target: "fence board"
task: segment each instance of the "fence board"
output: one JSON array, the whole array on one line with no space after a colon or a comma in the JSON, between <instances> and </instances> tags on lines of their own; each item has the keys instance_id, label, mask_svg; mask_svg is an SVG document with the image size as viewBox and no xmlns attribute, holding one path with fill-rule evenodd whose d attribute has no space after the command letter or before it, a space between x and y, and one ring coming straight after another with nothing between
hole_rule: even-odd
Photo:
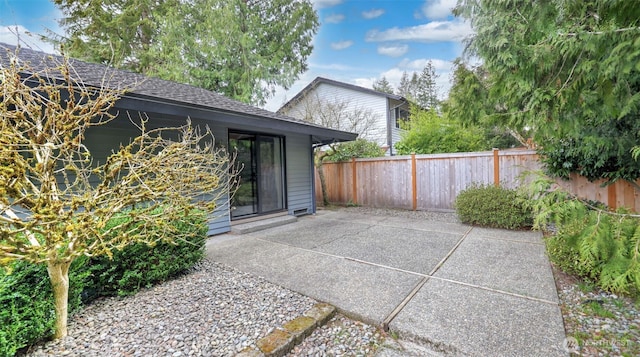
<instances>
[{"instance_id":1,"label":"fence board","mask_svg":"<svg viewBox=\"0 0 640 357\"><path fill-rule=\"evenodd\" d=\"M367 159L357 159L353 162L327 163L323 165L327 186L327 191L330 202L346 204L350 202L365 206L413 209L412 165L411 156L395 156L390 157ZM459 193L473 183L489 185L494 184L494 152L474 152L466 153L416 155L416 176L417 210L453 210L455 199ZM612 207L626 207L640 213L640 193L631 183L621 181L615 183L610 187L601 187L601 182L592 183L582 177L573 174L569 180L558 180L558 185L581 198L602 202ZM505 187L516 188L520 183L521 175L527 171L541 170L542 166L534 150L502 150L498 154L500 184ZM316 193L318 202L322 202L322 195L319 177L316 172ZM357 173L354 181L353 177L353 166ZM357 189L357 198L353 193Z\"/></svg>"}]
</instances>

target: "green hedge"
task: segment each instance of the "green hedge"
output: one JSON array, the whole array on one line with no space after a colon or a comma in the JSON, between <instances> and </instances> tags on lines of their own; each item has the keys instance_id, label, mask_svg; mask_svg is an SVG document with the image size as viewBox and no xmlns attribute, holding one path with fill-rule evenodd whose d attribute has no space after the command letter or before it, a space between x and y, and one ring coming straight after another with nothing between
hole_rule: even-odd
<instances>
[{"instance_id":1,"label":"green hedge","mask_svg":"<svg viewBox=\"0 0 640 357\"><path fill-rule=\"evenodd\" d=\"M510 229L519 229L531 227L532 223L532 213L524 197L516 190L504 188L500 186L490 185L480 185L474 184L458 194L455 203L456 211L460 219L464 223L473 224L483 226Z\"/></svg>"},{"instance_id":2,"label":"green hedge","mask_svg":"<svg viewBox=\"0 0 640 357\"><path fill-rule=\"evenodd\" d=\"M73 262L69 275L70 279L69 306L70 312L77 311L82 302L87 303L100 296L125 295L133 294L141 288L150 286L181 274L192 267L203 258L207 234L206 215L196 214L174 223L182 233L188 233L192 238L178 241L173 244L162 240L152 247L145 244L132 244L119 251L115 251L111 260L106 257L88 258L82 257ZM38 265L22 262L16 262L11 267L13 271L9 274L0 267L0 352L0 356L12 356L19 350L46 338L52 334L55 316L52 291L45 265ZM119 224L118 220L130 218L118 218L107 225Z\"/></svg>"},{"instance_id":3,"label":"green hedge","mask_svg":"<svg viewBox=\"0 0 640 357\"><path fill-rule=\"evenodd\" d=\"M0 269L0 320L0 356L12 356L20 349L46 337L53 333L55 318L53 294L45 265L36 265L19 261L11 265L12 272L8 275L5 269ZM84 266L86 258L78 259L71 265L69 273L70 284L69 293L69 311L74 312L80 308L83 288L88 275Z\"/></svg>"},{"instance_id":4,"label":"green hedge","mask_svg":"<svg viewBox=\"0 0 640 357\"><path fill-rule=\"evenodd\" d=\"M91 259L88 263L88 269L91 274L87 288L87 293L92 296L109 296L118 295L122 296L135 294L140 288L148 287L176 276L186 271L204 258L207 233L206 219L204 215L193 215L175 224L181 233L192 237L172 243L160 240L157 244L152 247L142 243L133 244L120 251L115 251L112 260L105 256ZM128 215L123 219L131 219ZM109 222L115 224L120 222Z\"/></svg>"}]
</instances>

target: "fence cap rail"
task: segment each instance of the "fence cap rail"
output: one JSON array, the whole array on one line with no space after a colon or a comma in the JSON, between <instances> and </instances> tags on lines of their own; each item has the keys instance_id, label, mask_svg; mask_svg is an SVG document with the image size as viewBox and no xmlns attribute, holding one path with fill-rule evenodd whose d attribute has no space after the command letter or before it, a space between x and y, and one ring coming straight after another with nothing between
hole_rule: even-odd
<instances>
[{"instance_id":1,"label":"fence cap rail","mask_svg":"<svg viewBox=\"0 0 640 357\"><path fill-rule=\"evenodd\" d=\"M418 160L441 159L473 157L492 157L495 153L492 151L483 151L481 152L444 153L432 154L416 154L415 157ZM402 161L411 160L412 155L398 155L394 156L389 156L370 158L355 158L356 162L371 162L378 161L376 162L391 161ZM537 151L529 149L507 149L498 151L499 156L510 156L533 155L537 155ZM342 163L340 162L328 162L325 164ZM351 162L352 158L351 160L341 162Z\"/></svg>"}]
</instances>

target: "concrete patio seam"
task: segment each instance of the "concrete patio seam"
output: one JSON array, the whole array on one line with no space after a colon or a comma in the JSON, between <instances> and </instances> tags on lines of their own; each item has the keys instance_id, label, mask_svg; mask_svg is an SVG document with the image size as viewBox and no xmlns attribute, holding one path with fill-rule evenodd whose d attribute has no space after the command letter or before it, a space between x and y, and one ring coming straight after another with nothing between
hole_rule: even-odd
<instances>
[{"instance_id":1,"label":"concrete patio seam","mask_svg":"<svg viewBox=\"0 0 640 357\"><path fill-rule=\"evenodd\" d=\"M432 275L436 273L437 271L446 261L458 248L464 240L469 234L473 230L473 226L466 231L458 241L441 261L434 267L430 273L419 282L416 285L412 290L392 311L382 322L382 328L385 332L389 330L389 325L393 320L413 298L426 283Z\"/></svg>"},{"instance_id":2,"label":"concrete patio seam","mask_svg":"<svg viewBox=\"0 0 640 357\"><path fill-rule=\"evenodd\" d=\"M422 277L421 281L419 281L405 299L419 290L431 278L451 283L470 287L492 292L530 300L558 306L558 303L548 300L519 294L475 284L433 276L444 263L455 251L466 237L473 230L472 226L461 238L445 257L436 265L429 274L424 274L377 263L367 261L356 258L328 253L300 247L270 240L262 238L254 238L254 239L265 242L284 246L305 252L318 254L339 259L342 259L385 269ZM498 240L519 243L538 244L536 243L524 242L515 240L499 239L495 239ZM385 326L386 318L383 322L383 327ZM411 300L410 298L404 305ZM391 322L392 318L386 325ZM400 312L399 310L395 315ZM401 302L398 306L402 304Z\"/></svg>"},{"instance_id":3,"label":"concrete patio seam","mask_svg":"<svg viewBox=\"0 0 640 357\"><path fill-rule=\"evenodd\" d=\"M510 292L483 286L444 278L433 276L429 276L431 278L442 281L474 288L497 293L514 297L526 299L528 300L540 302L556 306L560 305L559 303L544 299L529 296Z\"/></svg>"},{"instance_id":4,"label":"concrete patio seam","mask_svg":"<svg viewBox=\"0 0 640 357\"><path fill-rule=\"evenodd\" d=\"M453 233L449 231L442 230L428 229L417 228L407 227L403 227L406 229L424 232L432 232L436 233L453 234L459 234L457 233ZM392 228L398 228L398 225L388 224L382 223L385 221L383 221L378 224L374 225L371 225L367 228L370 228L374 226L378 226ZM328 218L323 217L322 220L338 222L344 222L344 220Z\"/></svg>"},{"instance_id":5,"label":"concrete patio seam","mask_svg":"<svg viewBox=\"0 0 640 357\"><path fill-rule=\"evenodd\" d=\"M458 248L464 240L469 234L473 229L473 226L466 231L458 241L447 254L432 270L428 275L431 276L437 272L440 268L451 256Z\"/></svg>"},{"instance_id":6,"label":"concrete patio seam","mask_svg":"<svg viewBox=\"0 0 640 357\"><path fill-rule=\"evenodd\" d=\"M344 259L364 264L378 267L386 269L400 272L427 278L431 275L411 271L382 264L367 261L351 257L345 256L334 256L336 257L340 257Z\"/></svg>"},{"instance_id":7,"label":"concrete patio seam","mask_svg":"<svg viewBox=\"0 0 640 357\"><path fill-rule=\"evenodd\" d=\"M256 240L268 243L280 245L284 246L298 250L311 253L315 253L326 256L342 259L346 259L346 257L329 253L314 250L300 247L280 242L268 240L269 239L259 238L255 238Z\"/></svg>"}]
</instances>

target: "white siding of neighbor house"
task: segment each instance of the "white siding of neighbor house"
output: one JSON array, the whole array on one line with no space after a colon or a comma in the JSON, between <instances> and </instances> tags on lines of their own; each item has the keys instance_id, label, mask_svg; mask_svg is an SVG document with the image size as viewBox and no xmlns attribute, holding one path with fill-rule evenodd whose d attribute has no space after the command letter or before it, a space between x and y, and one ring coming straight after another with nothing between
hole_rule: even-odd
<instances>
[{"instance_id":1,"label":"white siding of neighbor house","mask_svg":"<svg viewBox=\"0 0 640 357\"><path fill-rule=\"evenodd\" d=\"M313 213L312 171L311 152L311 140L310 136L296 135L294 136L287 136L285 144L287 192L287 200L288 213L292 216L296 211L307 210L302 213Z\"/></svg>"},{"instance_id":2,"label":"white siding of neighbor house","mask_svg":"<svg viewBox=\"0 0 640 357\"><path fill-rule=\"evenodd\" d=\"M409 110L408 104L405 102L401 102L393 99L389 99L390 117L389 122L392 145L391 152L392 150L393 155L397 155L397 152L395 146L397 142L401 140L401 136L404 130L396 127L396 112L395 108L399 107L399 106L405 110Z\"/></svg>"},{"instance_id":3,"label":"white siding of neighbor house","mask_svg":"<svg viewBox=\"0 0 640 357\"><path fill-rule=\"evenodd\" d=\"M376 119L375 124L367 134L358 137L377 142L381 147L387 143L387 99L385 96L367 93L326 83L320 83L307 94L306 98L320 98L321 101L334 102L348 102L353 109L360 108L369 109ZM287 110L284 114L300 119L305 120L304 115L304 105L302 101L297 103ZM342 130L347 130L347 128L335 128Z\"/></svg>"}]
</instances>

